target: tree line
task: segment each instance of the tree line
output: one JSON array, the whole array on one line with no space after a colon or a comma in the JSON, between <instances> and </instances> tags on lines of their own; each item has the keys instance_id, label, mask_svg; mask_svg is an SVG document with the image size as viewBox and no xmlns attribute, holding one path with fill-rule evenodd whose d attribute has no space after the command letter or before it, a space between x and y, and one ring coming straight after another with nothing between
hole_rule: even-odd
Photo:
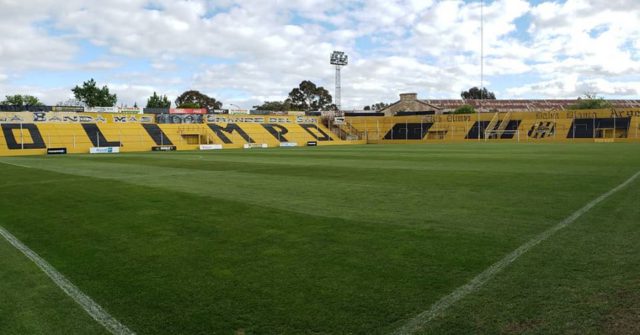
<instances>
[{"instance_id":1,"label":"tree line","mask_svg":"<svg viewBox=\"0 0 640 335\"><path fill-rule=\"evenodd\" d=\"M253 107L257 109L275 111L287 111L296 110L300 111L319 110L335 110L335 106L331 95L328 90L309 81L302 81L299 85L291 90L287 98L283 101L266 101L261 105ZM92 78L71 89L75 100L65 104L77 103L89 107L114 107L117 102L117 95L111 92L106 85L99 87L95 80ZM221 109L223 105L222 101L195 90L188 90L179 95L174 102L177 108L205 108L211 110ZM30 95L9 95L0 104L19 107L32 106L42 106L43 104L37 97ZM172 103L166 94L162 95L155 92L147 99L146 108L170 108Z\"/></svg>"},{"instance_id":2,"label":"tree line","mask_svg":"<svg viewBox=\"0 0 640 335\"><path fill-rule=\"evenodd\" d=\"M290 91L286 99L278 101L266 101L262 104L253 106L255 109L267 111L324 111L337 110L331 95L327 89L310 81L306 80ZM92 78L71 89L77 103L90 107L114 107L117 102L117 95L111 92L107 86L98 87L96 80ZM174 102L177 108L205 108L209 110L215 110L222 109L223 102L196 90L188 90L179 95ZM593 93L585 93L584 97L579 97L577 103L568 107L572 109L598 109L612 107L609 102ZM30 95L16 95L7 95L5 100L1 101L0 105L9 105L18 107L35 106L42 106L43 104L37 97ZM496 100L495 94L485 88L473 87L460 93L461 99L479 99ZM160 95L155 92L147 99L146 108L170 108L172 103L166 95ZM365 106L363 110L378 111L385 109L390 104L383 102ZM457 114L476 113L472 105L463 105L453 112Z\"/></svg>"},{"instance_id":3,"label":"tree line","mask_svg":"<svg viewBox=\"0 0 640 335\"><path fill-rule=\"evenodd\" d=\"M75 99L69 102L59 103L67 105L83 105L87 107L112 107L116 105L118 96L114 93L112 94L107 86L98 87L96 82L93 78L71 89ZM198 91L192 90L187 90L175 99L175 105L179 108L197 108L218 109L222 108L223 103ZM5 100L0 101L0 105L7 105L19 107L36 106L41 106L45 105L36 97L31 95L23 95L18 94L6 96ZM147 100L146 108L170 108L171 102L166 95L158 95L155 91Z\"/></svg>"}]
</instances>

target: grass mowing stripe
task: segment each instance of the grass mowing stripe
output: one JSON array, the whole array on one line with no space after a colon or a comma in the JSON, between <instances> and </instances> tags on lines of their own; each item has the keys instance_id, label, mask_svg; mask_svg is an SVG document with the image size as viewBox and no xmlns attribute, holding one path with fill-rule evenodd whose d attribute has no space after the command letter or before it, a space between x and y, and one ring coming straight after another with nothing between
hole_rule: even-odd
<instances>
[{"instance_id":1,"label":"grass mowing stripe","mask_svg":"<svg viewBox=\"0 0 640 335\"><path fill-rule=\"evenodd\" d=\"M420 330L429 322L441 313L466 296L481 287L493 277L535 246L547 239L558 231L566 227L572 223L595 206L631 183L640 175L640 171L638 171L622 183L591 201L554 226L541 233L516 249L472 279L466 284L458 288L435 303L428 309L407 322L392 334L399 335L413 334Z\"/></svg>"},{"instance_id":2,"label":"grass mowing stripe","mask_svg":"<svg viewBox=\"0 0 640 335\"><path fill-rule=\"evenodd\" d=\"M114 318L106 311L59 272L46 261L25 245L9 232L0 226L0 234L12 245L32 261L57 285L69 296L76 302L95 320L107 329L111 333L115 335L133 335L134 333L124 325Z\"/></svg>"},{"instance_id":3,"label":"grass mowing stripe","mask_svg":"<svg viewBox=\"0 0 640 335\"><path fill-rule=\"evenodd\" d=\"M1 163L9 165L16 167L25 168L30 169L31 167L19 164L7 162L5 161L0 161L0 163Z\"/></svg>"},{"instance_id":4,"label":"grass mowing stripe","mask_svg":"<svg viewBox=\"0 0 640 335\"><path fill-rule=\"evenodd\" d=\"M81 179L75 178L67 178L69 179L52 180L36 181L32 182L12 183L1 185L0 184L0 189L2 188L6 188L18 186L37 185L53 184L60 183L78 181Z\"/></svg>"}]
</instances>

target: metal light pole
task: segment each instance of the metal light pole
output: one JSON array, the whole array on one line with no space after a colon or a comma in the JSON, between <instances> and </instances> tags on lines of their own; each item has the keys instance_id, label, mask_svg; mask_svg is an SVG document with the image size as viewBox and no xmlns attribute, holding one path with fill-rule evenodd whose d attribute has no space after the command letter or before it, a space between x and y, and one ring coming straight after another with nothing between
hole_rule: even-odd
<instances>
[{"instance_id":1,"label":"metal light pole","mask_svg":"<svg viewBox=\"0 0 640 335\"><path fill-rule=\"evenodd\" d=\"M330 64L335 65L336 70L335 79L335 96L336 106L339 112L341 109L341 66L346 66L348 63L348 56L344 52L340 51L334 51L331 55L330 60Z\"/></svg>"},{"instance_id":2,"label":"metal light pole","mask_svg":"<svg viewBox=\"0 0 640 335\"><path fill-rule=\"evenodd\" d=\"M481 48L481 58L480 62L481 78L481 101L484 97L483 98L484 90L484 0L481 0L481 15L480 30L481 36L480 40Z\"/></svg>"},{"instance_id":3,"label":"metal light pole","mask_svg":"<svg viewBox=\"0 0 640 335\"><path fill-rule=\"evenodd\" d=\"M480 111L483 107L484 89L484 0L481 0L481 4L480 13L481 14L480 21L480 79L481 83L480 92L480 100L479 107L476 112L477 112L478 130L478 140L482 139L481 138L480 115Z\"/></svg>"}]
</instances>

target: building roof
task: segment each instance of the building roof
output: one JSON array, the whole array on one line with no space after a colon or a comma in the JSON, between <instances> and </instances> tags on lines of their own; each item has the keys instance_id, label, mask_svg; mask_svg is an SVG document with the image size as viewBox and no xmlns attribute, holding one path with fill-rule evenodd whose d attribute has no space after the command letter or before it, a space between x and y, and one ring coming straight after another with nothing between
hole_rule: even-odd
<instances>
[{"instance_id":1,"label":"building roof","mask_svg":"<svg viewBox=\"0 0 640 335\"><path fill-rule=\"evenodd\" d=\"M420 101L437 107L442 111L454 110L463 105L467 104L473 106L476 110L497 111L537 111L564 110L569 106L577 103L580 100L574 99L534 99L492 100L486 99L482 100L478 99L421 99ZM615 108L640 108L640 100L627 100L606 100Z\"/></svg>"}]
</instances>

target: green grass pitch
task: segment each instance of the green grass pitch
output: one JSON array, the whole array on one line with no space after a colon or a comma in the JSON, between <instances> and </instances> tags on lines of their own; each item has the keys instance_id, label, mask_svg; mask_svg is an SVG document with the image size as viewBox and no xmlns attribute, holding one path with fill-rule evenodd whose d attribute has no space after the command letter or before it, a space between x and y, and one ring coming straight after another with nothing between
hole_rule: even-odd
<instances>
[{"instance_id":1,"label":"green grass pitch","mask_svg":"<svg viewBox=\"0 0 640 335\"><path fill-rule=\"evenodd\" d=\"M640 146L629 144L508 144L476 143L437 145L382 145L203 152L137 153L108 156L0 157L0 224L27 245L125 325L138 334L388 334L539 233L552 226L640 170ZM480 289L471 293L425 326L420 334L629 334L640 333L640 181L635 181L517 260ZM0 237L0 334L103 334L108 333L17 250Z\"/></svg>"}]
</instances>

